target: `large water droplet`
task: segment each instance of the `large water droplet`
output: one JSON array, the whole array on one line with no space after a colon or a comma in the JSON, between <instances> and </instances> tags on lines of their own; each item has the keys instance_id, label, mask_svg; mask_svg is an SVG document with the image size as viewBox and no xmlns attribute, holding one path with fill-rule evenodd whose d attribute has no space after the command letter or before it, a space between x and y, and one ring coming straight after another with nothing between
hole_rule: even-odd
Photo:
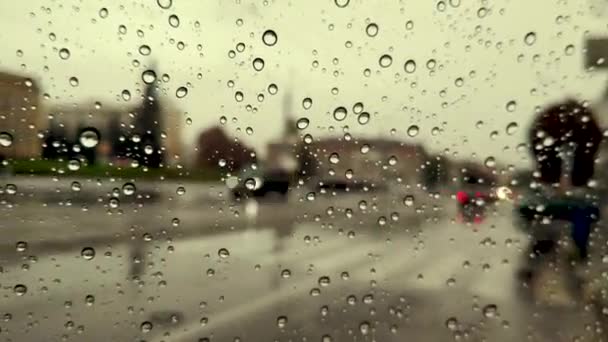
<instances>
[{"instance_id":1,"label":"large water droplet","mask_svg":"<svg viewBox=\"0 0 608 342\"><path fill-rule=\"evenodd\" d=\"M80 166L80 161L77 159L72 159L68 161L68 165L67 165L69 170L71 171L75 171L79 170L81 165Z\"/></svg>"},{"instance_id":2,"label":"large water droplet","mask_svg":"<svg viewBox=\"0 0 608 342\"><path fill-rule=\"evenodd\" d=\"M276 84L272 83L268 86L268 90L269 94L274 95L278 93L278 86Z\"/></svg>"},{"instance_id":3,"label":"large water droplet","mask_svg":"<svg viewBox=\"0 0 608 342\"><path fill-rule=\"evenodd\" d=\"M131 99L131 95L129 90L125 89L121 92L121 98L122 96L123 100L128 101Z\"/></svg>"},{"instance_id":4,"label":"large water droplet","mask_svg":"<svg viewBox=\"0 0 608 342\"><path fill-rule=\"evenodd\" d=\"M491 157L487 157L484 162L484 165L489 168L492 168L496 166L496 162L494 157L490 156Z\"/></svg>"},{"instance_id":5,"label":"large water droplet","mask_svg":"<svg viewBox=\"0 0 608 342\"><path fill-rule=\"evenodd\" d=\"M0 146L5 147L10 147L13 143L13 137L10 133L6 132L0 132Z\"/></svg>"},{"instance_id":6,"label":"large water droplet","mask_svg":"<svg viewBox=\"0 0 608 342\"><path fill-rule=\"evenodd\" d=\"M95 256L95 250L91 247L86 247L81 250L81 256L86 260L92 260Z\"/></svg>"},{"instance_id":7,"label":"large water droplet","mask_svg":"<svg viewBox=\"0 0 608 342\"><path fill-rule=\"evenodd\" d=\"M151 48L147 45L143 44L145 45L141 45L138 50L141 55L146 56L150 55L151 51Z\"/></svg>"},{"instance_id":8,"label":"large water droplet","mask_svg":"<svg viewBox=\"0 0 608 342\"><path fill-rule=\"evenodd\" d=\"M310 122L308 118L299 118L296 124L297 128L301 130L306 129L309 125Z\"/></svg>"},{"instance_id":9,"label":"large water droplet","mask_svg":"<svg viewBox=\"0 0 608 342\"><path fill-rule=\"evenodd\" d=\"M345 107L341 106L335 109L333 113L333 116L336 121L342 121L346 119L347 115L347 110Z\"/></svg>"},{"instance_id":10,"label":"large water droplet","mask_svg":"<svg viewBox=\"0 0 608 342\"><path fill-rule=\"evenodd\" d=\"M385 54L381 56L379 60L379 65L384 68L385 68L389 67L392 63L392 58L390 55L386 54Z\"/></svg>"},{"instance_id":11,"label":"large water droplet","mask_svg":"<svg viewBox=\"0 0 608 342\"><path fill-rule=\"evenodd\" d=\"M164 9L168 9L170 8L172 4L172 0L157 0L157 2L158 6Z\"/></svg>"},{"instance_id":12,"label":"large water droplet","mask_svg":"<svg viewBox=\"0 0 608 342\"><path fill-rule=\"evenodd\" d=\"M370 115L368 112L364 112L360 114L359 115L357 118L358 123L362 125L363 125L367 124L370 120Z\"/></svg>"},{"instance_id":13,"label":"large water droplet","mask_svg":"<svg viewBox=\"0 0 608 342\"><path fill-rule=\"evenodd\" d=\"M218 256L223 259L225 259L229 257L230 255L229 250L225 248L222 248L218 250Z\"/></svg>"},{"instance_id":14,"label":"large water droplet","mask_svg":"<svg viewBox=\"0 0 608 342\"><path fill-rule=\"evenodd\" d=\"M306 110L310 109L312 106L313 102L311 98L307 97L308 98L304 98L302 102L302 107Z\"/></svg>"},{"instance_id":15,"label":"large water droplet","mask_svg":"<svg viewBox=\"0 0 608 342\"><path fill-rule=\"evenodd\" d=\"M108 9L106 8L101 8L99 11L99 16L103 19L107 18L109 13Z\"/></svg>"},{"instance_id":16,"label":"large water droplet","mask_svg":"<svg viewBox=\"0 0 608 342\"><path fill-rule=\"evenodd\" d=\"M256 189L257 185L257 183L255 179L253 178L250 178L246 179L244 184L245 184L246 189L251 190L252 190Z\"/></svg>"},{"instance_id":17,"label":"large water droplet","mask_svg":"<svg viewBox=\"0 0 608 342\"><path fill-rule=\"evenodd\" d=\"M419 133L420 128L416 125L412 125L408 127L407 132L408 136L413 137L417 136Z\"/></svg>"},{"instance_id":18,"label":"large water droplet","mask_svg":"<svg viewBox=\"0 0 608 342\"><path fill-rule=\"evenodd\" d=\"M67 60L70 56L70 51L66 48L61 48L59 51L59 57L64 60Z\"/></svg>"},{"instance_id":19,"label":"large water droplet","mask_svg":"<svg viewBox=\"0 0 608 342\"><path fill-rule=\"evenodd\" d=\"M359 327L361 334L366 335L368 335L370 332L370 323L366 321L360 323Z\"/></svg>"},{"instance_id":20,"label":"large water droplet","mask_svg":"<svg viewBox=\"0 0 608 342\"><path fill-rule=\"evenodd\" d=\"M487 304L483 309L483 315L488 318L492 318L497 316L498 312L497 306L493 304Z\"/></svg>"},{"instance_id":21,"label":"large water droplet","mask_svg":"<svg viewBox=\"0 0 608 342\"><path fill-rule=\"evenodd\" d=\"M14 293L18 296L22 296L26 294L27 292L27 288L25 285L21 284L16 284L13 289Z\"/></svg>"},{"instance_id":22,"label":"large water droplet","mask_svg":"<svg viewBox=\"0 0 608 342\"><path fill-rule=\"evenodd\" d=\"M508 135L512 135L517 132L517 131L519 127L517 123L515 122L510 122L506 127L506 132Z\"/></svg>"},{"instance_id":23,"label":"large water droplet","mask_svg":"<svg viewBox=\"0 0 608 342\"><path fill-rule=\"evenodd\" d=\"M343 8L347 7L350 1L351 0L334 0L335 3L337 7Z\"/></svg>"},{"instance_id":24,"label":"large water droplet","mask_svg":"<svg viewBox=\"0 0 608 342\"><path fill-rule=\"evenodd\" d=\"M516 110L517 106L517 102L513 100L511 100L506 103L505 107L508 112L514 112Z\"/></svg>"},{"instance_id":25,"label":"large water droplet","mask_svg":"<svg viewBox=\"0 0 608 342\"><path fill-rule=\"evenodd\" d=\"M334 152L329 157L329 161L331 164L335 164L339 163L340 159L340 158L339 154Z\"/></svg>"},{"instance_id":26,"label":"large water droplet","mask_svg":"<svg viewBox=\"0 0 608 342\"><path fill-rule=\"evenodd\" d=\"M77 77L70 77L69 80L69 84L73 87L77 87L79 85L79 81Z\"/></svg>"},{"instance_id":27,"label":"large water droplet","mask_svg":"<svg viewBox=\"0 0 608 342\"><path fill-rule=\"evenodd\" d=\"M278 39L278 37L275 31L271 30L267 30L263 33L262 37L263 43L268 46L273 46L277 43Z\"/></svg>"},{"instance_id":28,"label":"large water droplet","mask_svg":"<svg viewBox=\"0 0 608 342\"><path fill-rule=\"evenodd\" d=\"M149 333L153 328L153 324L151 322L147 321L146 321L141 324L140 328L143 333Z\"/></svg>"},{"instance_id":29,"label":"large water droplet","mask_svg":"<svg viewBox=\"0 0 608 342\"><path fill-rule=\"evenodd\" d=\"M155 82L156 80L156 73L152 70L145 70L142 74L142 78L143 82L147 84L151 84Z\"/></svg>"},{"instance_id":30,"label":"large water droplet","mask_svg":"<svg viewBox=\"0 0 608 342\"><path fill-rule=\"evenodd\" d=\"M122 187L123 194L127 196L130 196L134 194L136 190L136 185L130 182L126 182Z\"/></svg>"},{"instance_id":31,"label":"large water droplet","mask_svg":"<svg viewBox=\"0 0 608 342\"><path fill-rule=\"evenodd\" d=\"M406 207L412 207L414 205L415 201L414 196L410 195L408 195L404 197L403 202Z\"/></svg>"},{"instance_id":32,"label":"large water droplet","mask_svg":"<svg viewBox=\"0 0 608 342\"><path fill-rule=\"evenodd\" d=\"M264 69L265 63L263 59L258 57L254 59L252 63L254 70L258 71L258 72Z\"/></svg>"},{"instance_id":33,"label":"large water droplet","mask_svg":"<svg viewBox=\"0 0 608 342\"><path fill-rule=\"evenodd\" d=\"M188 89L186 87L182 86L178 88L177 87L176 93L176 97L179 98L184 98L188 93Z\"/></svg>"},{"instance_id":34,"label":"large water droplet","mask_svg":"<svg viewBox=\"0 0 608 342\"><path fill-rule=\"evenodd\" d=\"M286 326L288 322L288 318L285 316L279 316L277 319L277 324L278 328L282 329Z\"/></svg>"},{"instance_id":35,"label":"large water droplet","mask_svg":"<svg viewBox=\"0 0 608 342\"><path fill-rule=\"evenodd\" d=\"M366 34L370 37L374 37L378 34L379 30L379 28L377 24L375 23L371 23L367 25L366 30Z\"/></svg>"},{"instance_id":36,"label":"large water droplet","mask_svg":"<svg viewBox=\"0 0 608 342\"><path fill-rule=\"evenodd\" d=\"M179 27L180 21L178 16L174 14L173 14L169 16L168 21L170 25L171 26L175 28Z\"/></svg>"},{"instance_id":37,"label":"large water droplet","mask_svg":"<svg viewBox=\"0 0 608 342\"><path fill-rule=\"evenodd\" d=\"M415 72L416 68L416 63L414 60L410 59L411 60L407 60L404 65L404 69L407 73L411 73ZM427 62L427 66L428 68L428 64Z\"/></svg>"},{"instance_id":38,"label":"large water droplet","mask_svg":"<svg viewBox=\"0 0 608 342\"><path fill-rule=\"evenodd\" d=\"M81 133L79 137L79 141L82 146L86 148L92 148L96 146L99 142L99 136L97 131L92 129L86 129L81 132Z\"/></svg>"},{"instance_id":39,"label":"large water droplet","mask_svg":"<svg viewBox=\"0 0 608 342\"><path fill-rule=\"evenodd\" d=\"M529 46L533 45L536 41L537 37L535 32L529 32L524 36L524 40L525 44L529 45Z\"/></svg>"}]
</instances>

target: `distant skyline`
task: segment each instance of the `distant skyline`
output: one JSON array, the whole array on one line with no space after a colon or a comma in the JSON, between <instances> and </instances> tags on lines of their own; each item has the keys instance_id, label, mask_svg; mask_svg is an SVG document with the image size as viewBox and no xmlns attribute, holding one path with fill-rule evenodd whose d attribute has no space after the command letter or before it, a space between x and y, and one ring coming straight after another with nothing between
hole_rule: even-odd
<instances>
[{"instance_id":1,"label":"distant skyline","mask_svg":"<svg viewBox=\"0 0 608 342\"><path fill-rule=\"evenodd\" d=\"M444 9L436 4L411 1L373 1L351 0L346 8L339 8L331 1L199 1L173 0L170 9L163 9L154 1L133 1L122 4L112 1L53 1L0 2L0 10L7 14L1 24L0 44L4 47L0 55L0 69L31 75L51 97L44 106L98 101L107 106L132 106L139 102L143 87L142 73L154 63L162 97L183 113L185 154L191 154L197 135L205 128L219 123L221 115L228 117L227 133L237 136L262 154L266 143L282 135L283 115L290 95L294 118L307 117L311 124L303 132L318 136L342 134L346 125L353 136L388 136L395 130L394 138L423 144L433 152L448 148L466 160L475 152L479 161L491 155L504 162L519 163L523 154L515 152L517 145L523 142L535 108L568 95L595 101L606 90L605 72L586 72L583 68L583 35L608 35L605 22L608 15L589 8L600 3L596 0L568 2L514 0L508 3L483 5L456 0L446 1ZM371 115L369 123L361 126L351 109L356 102L362 102ZM266 30L274 30L278 38L275 45L267 46L261 37ZM334 120L332 113L339 105L348 108L348 116L342 121ZM407 128L415 124L421 129L417 137L409 137ZM312 107L306 111L301 102L307 97L312 99ZM187 95L177 99L177 90L180 86L188 89ZM506 126L513 122L520 128L507 135ZM276 84L278 91L274 96L268 92L269 84ZM126 102L121 95L125 89L132 94ZM79 78L77 87L70 84L70 77ZM256 58L264 59L263 70L260 64L253 65ZM377 33L369 26L372 22L378 26Z\"/></svg>"}]
</instances>

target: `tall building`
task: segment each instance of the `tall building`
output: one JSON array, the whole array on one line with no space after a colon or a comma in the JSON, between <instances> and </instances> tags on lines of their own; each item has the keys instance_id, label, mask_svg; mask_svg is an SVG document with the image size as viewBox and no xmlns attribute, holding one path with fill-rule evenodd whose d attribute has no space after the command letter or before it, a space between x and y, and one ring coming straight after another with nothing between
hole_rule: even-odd
<instances>
[{"instance_id":1,"label":"tall building","mask_svg":"<svg viewBox=\"0 0 608 342\"><path fill-rule=\"evenodd\" d=\"M0 146L0 155L5 157L16 158L22 158L39 157L41 150L41 142L37 135L38 131L42 128L46 128L45 122L40 107L39 101L40 91L38 86L35 81L25 76L0 72L0 132L10 134L13 140L12 144L7 147Z\"/></svg>"}]
</instances>

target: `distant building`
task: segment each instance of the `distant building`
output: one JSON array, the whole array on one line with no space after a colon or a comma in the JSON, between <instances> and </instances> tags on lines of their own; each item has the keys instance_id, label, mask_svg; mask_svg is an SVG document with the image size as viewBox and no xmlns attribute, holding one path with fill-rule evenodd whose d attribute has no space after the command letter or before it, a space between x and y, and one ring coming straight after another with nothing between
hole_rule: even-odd
<instances>
[{"instance_id":1,"label":"distant building","mask_svg":"<svg viewBox=\"0 0 608 342\"><path fill-rule=\"evenodd\" d=\"M136 131L136 120L141 106L122 107L104 103L100 104L91 102L72 105L55 107L50 109L49 129L48 134L64 138L68 141L77 142L82 129L91 127L97 130L100 136L100 141L96 148L97 156L103 160L112 160L121 157L119 147L125 140L132 139L134 134L141 134ZM160 141L160 147L165 157L166 163L170 165L178 161L177 157L182 155L181 131L182 127L180 114L163 101L160 106Z\"/></svg>"},{"instance_id":2,"label":"distant building","mask_svg":"<svg viewBox=\"0 0 608 342\"><path fill-rule=\"evenodd\" d=\"M357 139L348 141L341 138L325 138L305 146L303 154L308 154L306 158L312 165L307 166L307 174L313 182L323 182L368 183L383 183L400 177L404 183L414 184L421 180L421 168L427 157L425 150L419 145L411 145L400 141L375 138Z\"/></svg>"},{"instance_id":3,"label":"distant building","mask_svg":"<svg viewBox=\"0 0 608 342\"><path fill-rule=\"evenodd\" d=\"M41 142L37 135L41 127L46 127L39 103L40 92L39 87L33 80L24 76L2 72L0 72L0 132L5 132L9 134L13 137L13 142L11 146L7 147L0 147L0 155L12 158L20 158L39 157L41 149Z\"/></svg>"},{"instance_id":4,"label":"distant building","mask_svg":"<svg viewBox=\"0 0 608 342\"><path fill-rule=\"evenodd\" d=\"M256 162L256 156L255 151L232 138L228 136L220 126L214 126L200 133L197 143L197 147L196 166L203 169L222 169L226 171L236 171L250 164Z\"/></svg>"}]
</instances>

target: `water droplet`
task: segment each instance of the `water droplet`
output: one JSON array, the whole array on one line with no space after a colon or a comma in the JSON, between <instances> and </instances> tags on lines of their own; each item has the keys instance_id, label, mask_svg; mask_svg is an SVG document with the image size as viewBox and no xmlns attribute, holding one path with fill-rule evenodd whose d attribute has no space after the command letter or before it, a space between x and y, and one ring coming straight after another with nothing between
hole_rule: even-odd
<instances>
[{"instance_id":1,"label":"water droplet","mask_svg":"<svg viewBox=\"0 0 608 342\"><path fill-rule=\"evenodd\" d=\"M378 34L379 30L379 28L377 24L375 23L372 23L368 24L365 30L366 30L366 34L370 37L374 37Z\"/></svg>"},{"instance_id":2,"label":"water droplet","mask_svg":"<svg viewBox=\"0 0 608 342\"><path fill-rule=\"evenodd\" d=\"M419 132L419 127L416 125L412 125L408 127L407 132L408 136L413 137L417 136Z\"/></svg>"},{"instance_id":3,"label":"water droplet","mask_svg":"<svg viewBox=\"0 0 608 342\"><path fill-rule=\"evenodd\" d=\"M460 77L455 79L454 83L456 87L462 87L464 85L464 81L463 78Z\"/></svg>"},{"instance_id":4,"label":"water droplet","mask_svg":"<svg viewBox=\"0 0 608 342\"><path fill-rule=\"evenodd\" d=\"M95 301L95 297L92 295L87 295L85 298L85 303L87 306L91 306L93 305Z\"/></svg>"},{"instance_id":5,"label":"water droplet","mask_svg":"<svg viewBox=\"0 0 608 342\"><path fill-rule=\"evenodd\" d=\"M451 317L446 320L445 324L448 329L453 331L457 330L458 326L458 322L456 318L455 317Z\"/></svg>"},{"instance_id":6,"label":"water droplet","mask_svg":"<svg viewBox=\"0 0 608 342\"><path fill-rule=\"evenodd\" d=\"M7 132L0 132L0 146L5 147L10 147L13 143L13 138L11 134Z\"/></svg>"},{"instance_id":7,"label":"water droplet","mask_svg":"<svg viewBox=\"0 0 608 342\"><path fill-rule=\"evenodd\" d=\"M250 178L246 179L244 184L245 184L246 189L251 190L252 190L256 189L257 185L257 183L255 179L253 178Z\"/></svg>"},{"instance_id":8,"label":"water droplet","mask_svg":"<svg viewBox=\"0 0 608 342\"><path fill-rule=\"evenodd\" d=\"M268 86L268 90L269 94L273 95L277 94L278 90L278 86L276 84L272 83Z\"/></svg>"},{"instance_id":9,"label":"water droplet","mask_svg":"<svg viewBox=\"0 0 608 342\"><path fill-rule=\"evenodd\" d=\"M363 103L362 102L358 102L353 105L353 111L355 114L359 114L363 111L364 107Z\"/></svg>"},{"instance_id":10,"label":"water droplet","mask_svg":"<svg viewBox=\"0 0 608 342\"><path fill-rule=\"evenodd\" d=\"M67 165L69 170L72 171L76 171L80 169L80 161L77 159L72 159L68 161L68 165Z\"/></svg>"},{"instance_id":11,"label":"water droplet","mask_svg":"<svg viewBox=\"0 0 608 342\"><path fill-rule=\"evenodd\" d=\"M176 194L180 196L184 195L186 192L186 191L185 187L181 186L179 186L176 190Z\"/></svg>"},{"instance_id":12,"label":"water droplet","mask_svg":"<svg viewBox=\"0 0 608 342\"><path fill-rule=\"evenodd\" d=\"M342 121L346 119L347 115L347 111L345 107L341 106L335 109L333 113L333 116L336 121Z\"/></svg>"},{"instance_id":13,"label":"water droplet","mask_svg":"<svg viewBox=\"0 0 608 342\"><path fill-rule=\"evenodd\" d=\"M312 106L313 102L311 98L307 97L302 100L302 107L306 110L310 109Z\"/></svg>"},{"instance_id":14,"label":"water droplet","mask_svg":"<svg viewBox=\"0 0 608 342\"><path fill-rule=\"evenodd\" d=\"M75 192L77 192L81 191L81 184L77 181L73 181L71 184L71 190Z\"/></svg>"},{"instance_id":15,"label":"water droplet","mask_svg":"<svg viewBox=\"0 0 608 342\"><path fill-rule=\"evenodd\" d=\"M82 146L86 148L92 148L96 146L99 142L99 136L97 131L93 129L86 129L81 132L81 133L79 137L79 141Z\"/></svg>"},{"instance_id":16,"label":"water droplet","mask_svg":"<svg viewBox=\"0 0 608 342\"><path fill-rule=\"evenodd\" d=\"M279 316L277 319L277 324L278 328L282 329L286 326L288 322L288 318L285 316Z\"/></svg>"},{"instance_id":17,"label":"water droplet","mask_svg":"<svg viewBox=\"0 0 608 342\"><path fill-rule=\"evenodd\" d=\"M308 118L301 118L299 119L298 119L296 124L297 128L301 130L306 129L309 125L310 122Z\"/></svg>"},{"instance_id":18,"label":"water droplet","mask_svg":"<svg viewBox=\"0 0 608 342\"><path fill-rule=\"evenodd\" d=\"M235 100L238 102L242 102L244 98L244 94L240 91L236 91L238 92L235 92Z\"/></svg>"},{"instance_id":19,"label":"water droplet","mask_svg":"<svg viewBox=\"0 0 608 342\"><path fill-rule=\"evenodd\" d=\"M335 164L339 163L340 159L339 154L337 153L332 153L329 157L329 161L331 164Z\"/></svg>"},{"instance_id":20,"label":"water droplet","mask_svg":"<svg viewBox=\"0 0 608 342\"><path fill-rule=\"evenodd\" d=\"M379 65L384 68L385 68L389 67L392 63L392 58L390 55L386 54L385 54L381 56L379 60Z\"/></svg>"},{"instance_id":21,"label":"water droplet","mask_svg":"<svg viewBox=\"0 0 608 342\"><path fill-rule=\"evenodd\" d=\"M168 9L170 8L172 4L172 0L157 0L157 2L158 6L164 9Z\"/></svg>"},{"instance_id":22,"label":"water droplet","mask_svg":"<svg viewBox=\"0 0 608 342\"><path fill-rule=\"evenodd\" d=\"M487 14L488 10L484 7L480 7L477 12L478 19L479 18L484 18Z\"/></svg>"},{"instance_id":23,"label":"water droplet","mask_svg":"<svg viewBox=\"0 0 608 342\"><path fill-rule=\"evenodd\" d=\"M17 252L22 252L26 251L28 246L27 242L24 241L20 241L16 243L16 248Z\"/></svg>"},{"instance_id":24,"label":"water droplet","mask_svg":"<svg viewBox=\"0 0 608 342\"><path fill-rule=\"evenodd\" d=\"M575 50L575 48L573 44L570 44L565 47L565 55L570 56L572 56L574 54Z\"/></svg>"},{"instance_id":25,"label":"water droplet","mask_svg":"<svg viewBox=\"0 0 608 342\"><path fill-rule=\"evenodd\" d=\"M27 288L25 285L21 284L16 284L13 289L14 293L18 296L22 296L26 294L27 292Z\"/></svg>"},{"instance_id":26,"label":"water droplet","mask_svg":"<svg viewBox=\"0 0 608 342\"><path fill-rule=\"evenodd\" d=\"M180 21L178 16L174 14L173 14L168 17L168 21L171 27L175 28L179 27Z\"/></svg>"},{"instance_id":27,"label":"water droplet","mask_svg":"<svg viewBox=\"0 0 608 342\"><path fill-rule=\"evenodd\" d=\"M436 60L434 59L429 59L428 61L427 59L426 65L427 69L432 70L434 70L436 66Z\"/></svg>"},{"instance_id":28,"label":"water droplet","mask_svg":"<svg viewBox=\"0 0 608 342\"><path fill-rule=\"evenodd\" d=\"M176 93L176 97L179 98L184 98L188 93L188 89L186 87L182 86L178 88L177 87Z\"/></svg>"},{"instance_id":29,"label":"water droplet","mask_svg":"<svg viewBox=\"0 0 608 342\"><path fill-rule=\"evenodd\" d=\"M340 8L344 8L347 7L350 1L351 0L334 0L335 4Z\"/></svg>"},{"instance_id":30,"label":"water droplet","mask_svg":"<svg viewBox=\"0 0 608 342\"><path fill-rule=\"evenodd\" d=\"M327 276L323 276L319 278L318 281L319 286L324 287L325 287L329 286L331 282L329 277Z\"/></svg>"},{"instance_id":31,"label":"water droplet","mask_svg":"<svg viewBox=\"0 0 608 342\"><path fill-rule=\"evenodd\" d=\"M230 255L229 250L225 248L222 248L218 250L218 256L223 259L225 259L229 257Z\"/></svg>"},{"instance_id":32,"label":"water droplet","mask_svg":"<svg viewBox=\"0 0 608 342\"><path fill-rule=\"evenodd\" d=\"M156 80L156 73L152 70L145 70L142 74L142 81L146 84L151 84L155 82Z\"/></svg>"},{"instance_id":33,"label":"water droplet","mask_svg":"<svg viewBox=\"0 0 608 342\"><path fill-rule=\"evenodd\" d=\"M70 77L69 80L69 84L73 87L77 87L79 85L79 81L77 77Z\"/></svg>"},{"instance_id":34,"label":"water droplet","mask_svg":"<svg viewBox=\"0 0 608 342\"><path fill-rule=\"evenodd\" d=\"M128 101L131 99L131 95L129 90L125 89L121 92L121 95L123 99L123 100Z\"/></svg>"},{"instance_id":35,"label":"water droplet","mask_svg":"<svg viewBox=\"0 0 608 342\"><path fill-rule=\"evenodd\" d=\"M530 46L534 44L536 41L537 37L535 32L529 32L524 36L524 40L525 44Z\"/></svg>"},{"instance_id":36,"label":"water droplet","mask_svg":"<svg viewBox=\"0 0 608 342\"><path fill-rule=\"evenodd\" d=\"M126 182L122 187L123 194L127 196L130 196L134 194L136 190L135 184L134 184L130 182Z\"/></svg>"},{"instance_id":37,"label":"water droplet","mask_svg":"<svg viewBox=\"0 0 608 342\"><path fill-rule=\"evenodd\" d=\"M59 50L59 57L64 60L67 60L70 56L70 52L67 48L63 48Z\"/></svg>"},{"instance_id":38,"label":"water droplet","mask_svg":"<svg viewBox=\"0 0 608 342\"><path fill-rule=\"evenodd\" d=\"M508 112L514 112L516 110L517 106L517 102L513 100L511 100L506 103L505 107Z\"/></svg>"},{"instance_id":39,"label":"water droplet","mask_svg":"<svg viewBox=\"0 0 608 342\"><path fill-rule=\"evenodd\" d=\"M406 207L412 207L414 205L415 201L415 200L414 196L410 195L408 195L404 197L403 202Z\"/></svg>"},{"instance_id":40,"label":"water droplet","mask_svg":"<svg viewBox=\"0 0 608 342\"><path fill-rule=\"evenodd\" d=\"M484 162L484 165L489 168L492 168L496 166L496 162L494 157L490 156L491 157L487 157Z\"/></svg>"},{"instance_id":41,"label":"water droplet","mask_svg":"<svg viewBox=\"0 0 608 342\"><path fill-rule=\"evenodd\" d=\"M236 46L236 50L239 52L243 52L245 49L245 44L241 42L239 42Z\"/></svg>"},{"instance_id":42,"label":"water droplet","mask_svg":"<svg viewBox=\"0 0 608 342\"><path fill-rule=\"evenodd\" d=\"M370 119L370 114L367 112L362 112L357 118L359 124L364 125L368 123Z\"/></svg>"},{"instance_id":43,"label":"water droplet","mask_svg":"<svg viewBox=\"0 0 608 342\"><path fill-rule=\"evenodd\" d=\"M517 132L517 131L519 127L517 123L515 122L510 122L506 127L506 132L508 135L512 135Z\"/></svg>"},{"instance_id":44,"label":"water droplet","mask_svg":"<svg viewBox=\"0 0 608 342\"><path fill-rule=\"evenodd\" d=\"M365 321L361 323L360 323L359 327L361 334L366 335L368 335L370 332L370 326L369 322Z\"/></svg>"},{"instance_id":45,"label":"water droplet","mask_svg":"<svg viewBox=\"0 0 608 342\"><path fill-rule=\"evenodd\" d=\"M104 19L108 17L109 12L107 8L101 8L99 11L99 16Z\"/></svg>"},{"instance_id":46,"label":"water droplet","mask_svg":"<svg viewBox=\"0 0 608 342\"><path fill-rule=\"evenodd\" d=\"M415 72L416 68L416 63L414 60L410 59L405 62L404 67L405 72L410 73L411 73ZM428 68L428 63L427 66Z\"/></svg>"},{"instance_id":47,"label":"water droplet","mask_svg":"<svg viewBox=\"0 0 608 342\"><path fill-rule=\"evenodd\" d=\"M265 63L263 59L258 57L254 59L252 63L254 70L258 71L258 72L264 69Z\"/></svg>"},{"instance_id":48,"label":"water droplet","mask_svg":"<svg viewBox=\"0 0 608 342\"><path fill-rule=\"evenodd\" d=\"M278 37L275 31L271 30L267 30L263 33L262 37L263 43L268 46L273 46L277 43L278 39Z\"/></svg>"},{"instance_id":49,"label":"water droplet","mask_svg":"<svg viewBox=\"0 0 608 342\"><path fill-rule=\"evenodd\" d=\"M488 318L492 318L497 316L498 312L497 306L493 304L489 304L485 306L482 311L484 316Z\"/></svg>"},{"instance_id":50,"label":"water droplet","mask_svg":"<svg viewBox=\"0 0 608 342\"><path fill-rule=\"evenodd\" d=\"M151 322L147 321L146 321L141 324L140 328L143 333L149 333L153 328L153 324Z\"/></svg>"},{"instance_id":51,"label":"water droplet","mask_svg":"<svg viewBox=\"0 0 608 342\"><path fill-rule=\"evenodd\" d=\"M86 247L81 250L81 256L86 260L92 260L95 256L95 250L91 247Z\"/></svg>"},{"instance_id":52,"label":"water droplet","mask_svg":"<svg viewBox=\"0 0 608 342\"><path fill-rule=\"evenodd\" d=\"M147 45L141 45L138 50L141 55L146 56L150 55L151 51L151 48Z\"/></svg>"},{"instance_id":53,"label":"water droplet","mask_svg":"<svg viewBox=\"0 0 608 342\"><path fill-rule=\"evenodd\" d=\"M291 277L291 271L288 269L283 269L281 272L281 277L286 279Z\"/></svg>"}]
</instances>

